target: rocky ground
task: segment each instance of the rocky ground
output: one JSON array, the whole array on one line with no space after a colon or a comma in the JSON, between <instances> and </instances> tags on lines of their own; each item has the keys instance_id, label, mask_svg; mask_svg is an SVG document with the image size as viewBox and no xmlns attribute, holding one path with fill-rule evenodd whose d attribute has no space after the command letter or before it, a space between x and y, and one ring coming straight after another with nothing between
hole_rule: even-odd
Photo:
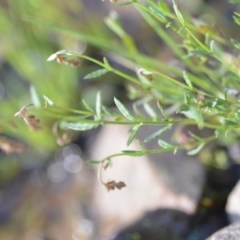
<instances>
[{"instance_id":1,"label":"rocky ground","mask_svg":"<svg viewBox=\"0 0 240 240\"><path fill-rule=\"evenodd\" d=\"M132 159L124 158L120 158L115 160L112 168L107 171L105 178L110 179L122 180L128 184L126 188L120 191L106 192L104 188L99 184L95 184L94 201L101 225L99 229L99 239L127 239L133 234L137 234L140 239L166 239L166 235L170 239L194 239L203 240L210 235L219 229L231 223L231 220L235 220L239 218L239 204L237 204L239 197L237 187L232 190L240 176L240 168L238 164L232 165L225 169L206 169L197 158L189 158L184 152L180 152L175 155L171 154L162 154ZM99 158L118 152L126 148L125 142L127 137L127 129L122 127L117 127L109 126L102 129L97 139L93 148L93 156Z\"/></svg>"}]
</instances>

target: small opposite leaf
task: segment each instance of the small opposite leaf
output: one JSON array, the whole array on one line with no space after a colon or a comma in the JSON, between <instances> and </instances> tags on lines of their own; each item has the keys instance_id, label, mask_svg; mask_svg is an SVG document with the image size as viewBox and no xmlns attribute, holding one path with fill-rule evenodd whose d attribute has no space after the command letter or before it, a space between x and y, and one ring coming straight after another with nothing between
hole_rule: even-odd
<instances>
[{"instance_id":1,"label":"small opposite leaf","mask_svg":"<svg viewBox=\"0 0 240 240\"><path fill-rule=\"evenodd\" d=\"M105 56L103 59L104 65L106 68L106 69L110 70L111 69L111 65L110 65L108 60Z\"/></svg>"},{"instance_id":2,"label":"small opposite leaf","mask_svg":"<svg viewBox=\"0 0 240 240\"><path fill-rule=\"evenodd\" d=\"M177 5L176 4L174 0L172 0L173 2L173 8L177 17L178 17L178 19L184 26L184 20L182 15L179 10Z\"/></svg>"},{"instance_id":3,"label":"small opposite leaf","mask_svg":"<svg viewBox=\"0 0 240 240\"><path fill-rule=\"evenodd\" d=\"M157 119L158 116L157 115L153 108L151 107L149 103L148 104L147 102L143 104L143 106L146 112L153 120Z\"/></svg>"},{"instance_id":4,"label":"small opposite leaf","mask_svg":"<svg viewBox=\"0 0 240 240\"><path fill-rule=\"evenodd\" d=\"M41 102L38 94L36 88L32 85L31 84L30 90L31 98L32 102L35 107L39 107L41 106Z\"/></svg>"},{"instance_id":5,"label":"small opposite leaf","mask_svg":"<svg viewBox=\"0 0 240 240\"><path fill-rule=\"evenodd\" d=\"M101 96L100 92L98 92L96 98L96 103L95 107L96 111L96 120L100 120L101 118Z\"/></svg>"},{"instance_id":6,"label":"small opposite leaf","mask_svg":"<svg viewBox=\"0 0 240 240\"><path fill-rule=\"evenodd\" d=\"M166 126L162 128L150 135L146 138L145 137L144 142L149 142L153 140L161 135L171 128L171 125L167 125L169 126Z\"/></svg>"},{"instance_id":7,"label":"small opposite leaf","mask_svg":"<svg viewBox=\"0 0 240 240\"><path fill-rule=\"evenodd\" d=\"M96 160L87 160L87 163L92 164L98 164L102 163L102 161Z\"/></svg>"},{"instance_id":8,"label":"small opposite leaf","mask_svg":"<svg viewBox=\"0 0 240 240\"><path fill-rule=\"evenodd\" d=\"M43 97L45 101L45 106L50 105L50 106L54 106L55 105L53 101L51 99L44 95Z\"/></svg>"},{"instance_id":9,"label":"small opposite leaf","mask_svg":"<svg viewBox=\"0 0 240 240\"><path fill-rule=\"evenodd\" d=\"M193 156L191 155L195 155L200 152L200 151L205 145L205 143L202 143L200 144L195 148L187 152L187 154Z\"/></svg>"},{"instance_id":10,"label":"small opposite leaf","mask_svg":"<svg viewBox=\"0 0 240 240\"><path fill-rule=\"evenodd\" d=\"M129 156L142 156L146 154L146 153L142 151L130 150L123 150L122 153Z\"/></svg>"},{"instance_id":11,"label":"small opposite leaf","mask_svg":"<svg viewBox=\"0 0 240 240\"><path fill-rule=\"evenodd\" d=\"M191 90L193 89L193 86L186 72L187 71L183 71L183 77L187 85L188 85Z\"/></svg>"},{"instance_id":12,"label":"small opposite leaf","mask_svg":"<svg viewBox=\"0 0 240 240\"><path fill-rule=\"evenodd\" d=\"M236 24L240 25L240 13L235 12L233 17L234 21Z\"/></svg>"},{"instance_id":13,"label":"small opposite leaf","mask_svg":"<svg viewBox=\"0 0 240 240\"><path fill-rule=\"evenodd\" d=\"M232 44L238 49L240 50L240 42L234 39L231 39Z\"/></svg>"},{"instance_id":14,"label":"small opposite leaf","mask_svg":"<svg viewBox=\"0 0 240 240\"><path fill-rule=\"evenodd\" d=\"M95 128L99 126L99 124L100 123L91 121L87 122L88 121L74 122L63 121L60 123L60 127L64 129L71 129L77 131L84 131L89 130Z\"/></svg>"},{"instance_id":15,"label":"small opposite leaf","mask_svg":"<svg viewBox=\"0 0 240 240\"><path fill-rule=\"evenodd\" d=\"M168 5L166 5L168 4L162 1L159 1L158 4L159 7L164 14L171 14L171 11Z\"/></svg>"},{"instance_id":16,"label":"small opposite leaf","mask_svg":"<svg viewBox=\"0 0 240 240\"><path fill-rule=\"evenodd\" d=\"M180 112L185 115L188 118L193 119L197 122L199 126L202 126L203 124L203 118L200 112L197 108L198 107L191 106L187 109Z\"/></svg>"},{"instance_id":17,"label":"small opposite leaf","mask_svg":"<svg viewBox=\"0 0 240 240\"><path fill-rule=\"evenodd\" d=\"M131 129L130 134L130 135L127 142L127 146L129 146L135 138L139 130L142 125L143 124L139 124L135 126Z\"/></svg>"},{"instance_id":18,"label":"small opposite leaf","mask_svg":"<svg viewBox=\"0 0 240 240\"><path fill-rule=\"evenodd\" d=\"M173 149L174 146L162 140L158 140L158 145L164 149Z\"/></svg>"},{"instance_id":19,"label":"small opposite leaf","mask_svg":"<svg viewBox=\"0 0 240 240\"><path fill-rule=\"evenodd\" d=\"M158 17L158 18L161 22L166 23L167 20L164 14L162 13L160 8L158 6L158 8L153 5L150 7L149 6L150 11L157 17Z\"/></svg>"},{"instance_id":20,"label":"small opposite leaf","mask_svg":"<svg viewBox=\"0 0 240 240\"><path fill-rule=\"evenodd\" d=\"M121 38L125 35L125 33L119 21L118 22L119 18L119 17L117 13L115 12L110 12L110 14L105 20L106 25L116 34Z\"/></svg>"},{"instance_id":21,"label":"small opposite leaf","mask_svg":"<svg viewBox=\"0 0 240 240\"><path fill-rule=\"evenodd\" d=\"M86 110L91 111L89 112L94 112L94 111L84 99L82 99L82 103Z\"/></svg>"},{"instance_id":22,"label":"small opposite leaf","mask_svg":"<svg viewBox=\"0 0 240 240\"><path fill-rule=\"evenodd\" d=\"M210 49L212 53L214 50L214 44L215 44L214 40L211 40L210 43Z\"/></svg>"},{"instance_id":23,"label":"small opposite leaf","mask_svg":"<svg viewBox=\"0 0 240 240\"><path fill-rule=\"evenodd\" d=\"M133 4L133 1L127 1L125 2L123 2L116 5L120 6L124 6Z\"/></svg>"},{"instance_id":24,"label":"small opposite leaf","mask_svg":"<svg viewBox=\"0 0 240 240\"><path fill-rule=\"evenodd\" d=\"M102 110L105 114L110 115L114 115L112 116L116 115L116 112L112 109L103 105L102 106Z\"/></svg>"},{"instance_id":25,"label":"small opposite leaf","mask_svg":"<svg viewBox=\"0 0 240 240\"><path fill-rule=\"evenodd\" d=\"M135 120L134 119L134 118L129 112L125 106L116 98L114 98L114 101L118 109L122 114L124 117L131 121Z\"/></svg>"},{"instance_id":26,"label":"small opposite leaf","mask_svg":"<svg viewBox=\"0 0 240 240\"><path fill-rule=\"evenodd\" d=\"M95 71L86 75L84 78L85 79L91 79L98 78L104 75L110 71L106 69L99 69Z\"/></svg>"}]
</instances>

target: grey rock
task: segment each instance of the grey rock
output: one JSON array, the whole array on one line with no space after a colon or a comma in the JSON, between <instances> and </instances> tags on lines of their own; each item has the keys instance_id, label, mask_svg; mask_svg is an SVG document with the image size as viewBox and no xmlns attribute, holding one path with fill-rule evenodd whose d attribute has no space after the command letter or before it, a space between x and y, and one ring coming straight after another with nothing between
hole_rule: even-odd
<instances>
[{"instance_id":1,"label":"grey rock","mask_svg":"<svg viewBox=\"0 0 240 240\"><path fill-rule=\"evenodd\" d=\"M228 198L226 209L226 211L228 215L229 220L233 223L233 222L240 221L240 206L239 202L240 198L240 182L239 180L237 184L231 193Z\"/></svg>"},{"instance_id":2,"label":"grey rock","mask_svg":"<svg viewBox=\"0 0 240 240\"><path fill-rule=\"evenodd\" d=\"M157 209L173 209L185 213L185 215L192 214L197 204L201 191L204 176L202 167L198 161L190 160L179 151L176 155L170 154L156 155L153 157L147 156L135 158L119 157L113 161L112 167L103 172L103 179L109 180L124 181L127 186L120 191L112 191L108 192L99 182L95 183L93 202L100 223L99 232L99 239L106 239L106 237L111 236L128 226L135 223L139 226L138 221L146 212L153 211ZM92 159L102 159L111 154L127 150L126 141L128 137L128 129L124 126L114 126L111 125L102 127L92 147L91 156ZM138 146L134 141L128 149L138 149ZM163 214L165 219L171 211L168 211ZM190 182L186 190L184 182ZM151 129L147 136L155 130ZM148 234L148 229L143 234ZM169 235L170 230L165 233ZM171 238L162 238L166 240ZM154 239L152 238L143 238L146 239ZM198 179L194 178L198 175ZM188 169L188 171L183 170Z\"/></svg>"},{"instance_id":3,"label":"grey rock","mask_svg":"<svg viewBox=\"0 0 240 240\"><path fill-rule=\"evenodd\" d=\"M206 239L207 240L239 240L240 238L240 221L239 221L224 228L218 231Z\"/></svg>"},{"instance_id":4,"label":"grey rock","mask_svg":"<svg viewBox=\"0 0 240 240\"><path fill-rule=\"evenodd\" d=\"M131 225L119 232L112 240L122 240L139 239L164 240L168 239L169 240L185 240L189 230L190 215L184 213L180 211L166 208L167 209L159 209L154 211L148 212L141 218L137 221Z\"/></svg>"}]
</instances>

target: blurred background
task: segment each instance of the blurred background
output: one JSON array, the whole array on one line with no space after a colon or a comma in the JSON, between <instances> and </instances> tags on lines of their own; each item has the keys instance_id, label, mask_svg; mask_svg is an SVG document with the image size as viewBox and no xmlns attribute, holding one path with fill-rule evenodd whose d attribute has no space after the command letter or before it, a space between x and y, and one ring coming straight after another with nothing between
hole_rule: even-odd
<instances>
[{"instance_id":1,"label":"blurred background","mask_svg":"<svg viewBox=\"0 0 240 240\"><path fill-rule=\"evenodd\" d=\"M162 239L158 232L156 238L145 235L144 239L134 230L131 238L117 237L119 231L135 222L147 212L159 209L174 209L182 212L179 221L184 223L195 210L204 184L206 172L199 160L187 157L182 153L174 157L170 154L138 159L127 159L117 161L110 173L115 178L123 180L128 183L127 188L120 191L108 192L97 180L96 167L85 162L90 158L100 159L108 154L115 153L124 148L127 137L127 129L122 127L105 127L99 130L76 134L71 132L63 133L58 131L53 120L44 115L40 117L40 125L45 126L39 131L32 131L18 118L13 116L21 108L33 102L37 105L43 102L42 96L46 96L62 108L81 108L81 98L94 105L96 93L100 90L105 104L111 105L114 95L124 101L126 93L121 79L111 75L97 81L93 80L89 82L82 79L86 74L94 70L96 66L83 62L78 68L52 62L47 62L47 58L56 51L66 49L79 52L100 59L111 50L111 44L118 44L117 39L105 25L104 20L112 10L118 12L125 28L133 37L142 52L157 58L167 57L164 47L136 12L129 6L120 8L106 0L75 0L67 1L53 0L49 1L37 0L0 0L0 239L9 240L69 240L130 239L134 240L147 239ZM231 16L236 7L223 0L213 1L196 0L192 1L179 0L178 3L195 17L204 15L219 25L224 35L237 35ZM166 226L173 225L174 217L168 217L164 216ZM142 223L136 225L137 230ZM150 214L150 218L156 218Z\"/></svg>"}]
</instances>

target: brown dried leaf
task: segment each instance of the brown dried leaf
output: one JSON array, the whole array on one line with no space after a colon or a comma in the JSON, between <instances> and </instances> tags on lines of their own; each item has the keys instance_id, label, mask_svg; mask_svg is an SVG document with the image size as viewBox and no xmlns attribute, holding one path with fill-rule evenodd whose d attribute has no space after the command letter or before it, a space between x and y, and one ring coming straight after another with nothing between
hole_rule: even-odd
<instances>
[{"instance_id":1,"label":"brown dried leaf","mask_svg":"<svg viewBox=\"0 0 240 240\"><path fill-rule=\"evenodd\" d=\"M81 65L81 59L77 57L73 56L70 56L68 55L66 50L62 50L60 51L59 51L51 55L48 59L48 61L51 61L56 60L56 62L62 64L62 63L65 64L69 65L73 67L77 67Z\"/></svg>"},{"instance_id":2,"label":"brown dried leaf","mask_svg":"<svg viewBox=\"0 0 240 240\"><path fill-rule=\"evenodd\" d=\"M103 169L105 170L109 168L112 164L111 159L106 159L103 164Z\"/></svg>"},{"instance_id":3,"label":"brown dried leaf","mask_svg":"<svg viewBox=\"0 0 240 240\"><path fill-rule=\"evenodd\" d=\"M107 181L109 182L105 183L105 187L106 187L108 191L115 190L115 188L119 189L120 190L124 187L126 187L126 184L122 181L117 182L114 180L110 180L112 181Z\"/></svg>"},{"instance_id":4,"label":"brown dried leaf","mask_svg":"<svg viewBox=\"0 0 240 240\"><path fill-rule=\"evenodd\" d=\"M42 128L40 125L40 121L36 116L32 114L28 114L28 112L27 111L30 106L32 106L32 104L28 104L30 105L23 106L18 112L14 114L14 116L18 116L23 119L27 126L33 130L35 131L39 131L43 129Z\"/></svg>"}]
</instances>

